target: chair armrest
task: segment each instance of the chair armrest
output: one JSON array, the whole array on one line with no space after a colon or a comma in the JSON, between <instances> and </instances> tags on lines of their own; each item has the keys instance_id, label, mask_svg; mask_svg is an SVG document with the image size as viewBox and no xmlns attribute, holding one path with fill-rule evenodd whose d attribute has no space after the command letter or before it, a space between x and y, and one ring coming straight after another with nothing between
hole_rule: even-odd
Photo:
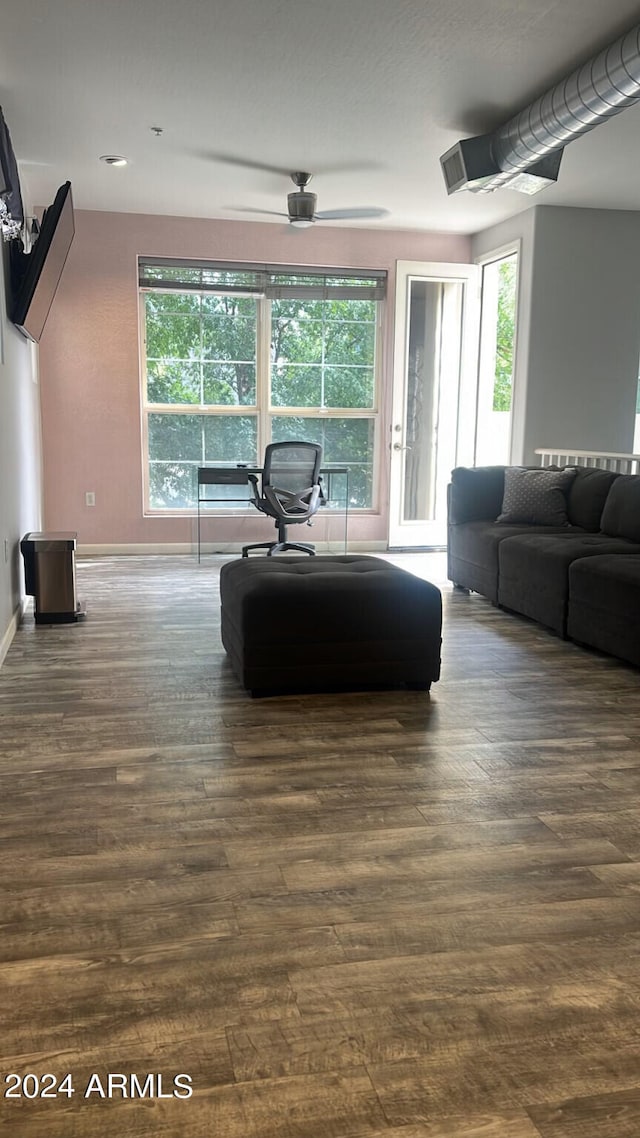
<instances>
[{"instance_id":1,"label":"chair armrest","mask_svg":"<svg viewBox=\"0 0 640 1138\"><path fill-rule=\"evenodd\" d=\"M260 495L258 489L258 475L251 473L247 473L247 479L251 487L253 505L259 503L260 499Z\"/></svg>"}]
</instances>

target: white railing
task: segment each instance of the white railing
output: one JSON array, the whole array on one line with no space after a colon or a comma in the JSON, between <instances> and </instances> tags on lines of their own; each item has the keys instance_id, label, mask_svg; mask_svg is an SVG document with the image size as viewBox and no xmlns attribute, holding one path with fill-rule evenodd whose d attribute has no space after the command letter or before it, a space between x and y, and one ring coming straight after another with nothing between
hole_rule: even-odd
<instances>
[{"instance_id":1,"label":"white railing","mask_svg":"<svg viewBox=\"0 0 640 1138\"><path fill-rule=\"evenodd\" d=\"M539 457L541 466L579 466L596 467L624 474L640 474L640 454L608 452L599 452L583 450L565 451L561 452L557 449L537 448L534 453Z\"/></svg>"}]
</instances>

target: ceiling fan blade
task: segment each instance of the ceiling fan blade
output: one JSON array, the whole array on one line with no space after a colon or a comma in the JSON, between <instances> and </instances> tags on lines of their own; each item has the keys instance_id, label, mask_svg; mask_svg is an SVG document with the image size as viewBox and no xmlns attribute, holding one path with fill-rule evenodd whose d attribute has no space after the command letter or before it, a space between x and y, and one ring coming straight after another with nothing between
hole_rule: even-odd
<instances>
[{"instance_id":1,"label":"ceiling fan blade","mask_svg":"<svg viewBox=\"0 0 640 1138\"><path fill-rule=\"evenodd\" d=\"M229 154L211 151L203 151L200 156L211 161L223 163L242 168L261 171L289 177L291 173L289 169Z\"/></svg>"},{"instance_id":2,"label":"ceiling fan blade","mask_svg":"<svg viewBox=\"0 0 640 1138\"><path fill-rule=\"evenodd\" d=\"M274 216L287 219L288 221L288 214L280 211L275 211L256 209L249 207L228 207L235 212L239 212L250 213L256 215L261 215Z\"/></svg>"},{"instance_id":3,"label":"ceiling fan blade","mask_svg":"<svg viewBox=\"0 0 640 1138\"><path fill-rule=\"evenodd\" d=\"M368 208L351 208L339 210L317 211L315 217L321 220L359 218L380 218L388 215L390 211L386 209L372 207Z\"/></svg>"}]
</instances>

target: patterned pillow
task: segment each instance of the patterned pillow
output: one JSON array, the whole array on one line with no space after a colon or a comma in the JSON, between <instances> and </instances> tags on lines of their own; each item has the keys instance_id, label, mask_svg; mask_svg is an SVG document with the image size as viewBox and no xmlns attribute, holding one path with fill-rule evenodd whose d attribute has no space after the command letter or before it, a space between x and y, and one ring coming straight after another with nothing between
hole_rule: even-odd
<instances>
[{"instance_id":1,"label":"patterned pillow","mask_svg":"<svg viewBox=\"0 0 640 1138\"><path fill-rule=\"evenodd\" d=\"M567 495L576 474L575 467L554 471L542 469L532 469L513 467L505 470L505 488L501 512L497 519L498 523L514 523L550 526L567 526L569 522L567 510Z\"/></svg>"}]
</instances>

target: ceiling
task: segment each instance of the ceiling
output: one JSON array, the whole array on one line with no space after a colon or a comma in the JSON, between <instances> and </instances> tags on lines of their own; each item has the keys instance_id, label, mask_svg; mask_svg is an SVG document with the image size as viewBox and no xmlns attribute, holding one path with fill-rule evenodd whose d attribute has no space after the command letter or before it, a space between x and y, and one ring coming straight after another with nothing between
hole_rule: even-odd
<instances>
[{"instance_id":1,"label":"ceiling","mask_svg":"<svg viewBox=\"0 0 640 1138\"><path fill-rule=\"evenodd\" d=\"M3 8L0 39L0 100L12 137L26 195L36 206L50 203L60 182L71 179L76 208L198 217L280 221L247 210L285 210L289 170L311 170L319 209L382 207L390 212L384 219L329 223L471 233L538 203L639 210L640 108L632 107L566 147L558 183L532 199L507 189L479 196L464 192L447 197L438 159L457 139L490 131L640 20L639 4L627 0L445 0L180 0L23 0ZM98 160L103 154L123 154L130 160L126 169L111 168ZM249 169L221 157L282 169Z\"/></svg>"}]
</instances>

